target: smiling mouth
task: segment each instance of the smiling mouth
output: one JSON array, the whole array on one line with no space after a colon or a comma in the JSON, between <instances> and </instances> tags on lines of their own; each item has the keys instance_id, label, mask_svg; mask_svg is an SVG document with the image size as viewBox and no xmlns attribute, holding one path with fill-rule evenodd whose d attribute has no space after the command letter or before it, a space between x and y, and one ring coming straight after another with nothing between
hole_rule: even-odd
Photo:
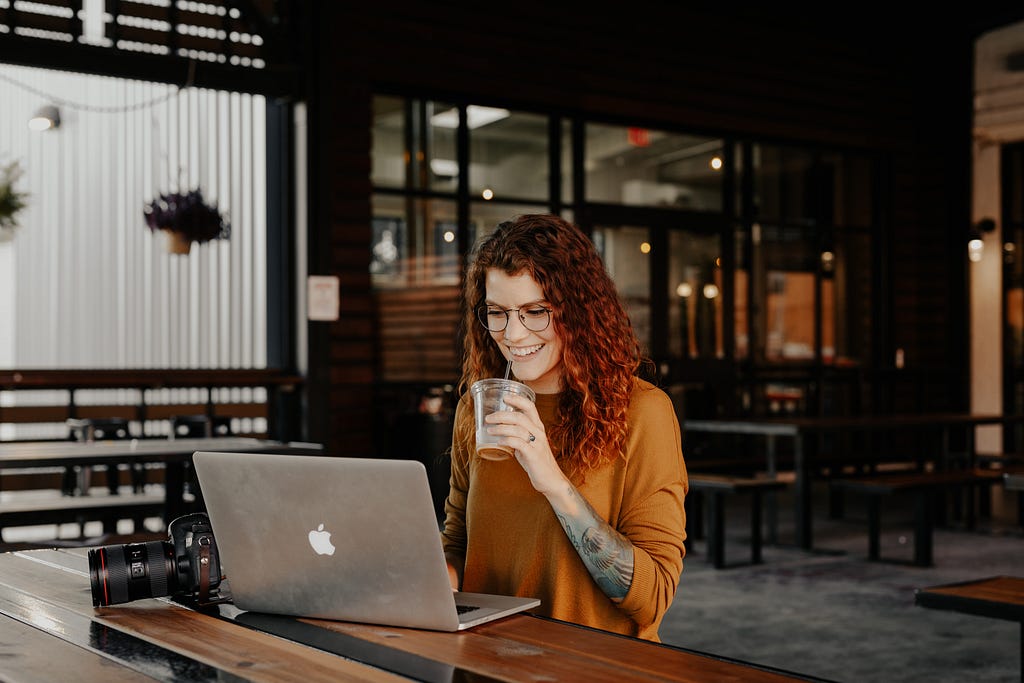
<instances>
[{"instance_id":1,"label":"smiling mouth","mask_svg":"<svg viewBox=\"0 0 1024 683\"><path fill-rule=\"evenodd\" d=\"M535 345L526 347L507 347L511 355L515 358L524 358L533 355L543 348L544 344Z\"/></svg>"}]
</instances>

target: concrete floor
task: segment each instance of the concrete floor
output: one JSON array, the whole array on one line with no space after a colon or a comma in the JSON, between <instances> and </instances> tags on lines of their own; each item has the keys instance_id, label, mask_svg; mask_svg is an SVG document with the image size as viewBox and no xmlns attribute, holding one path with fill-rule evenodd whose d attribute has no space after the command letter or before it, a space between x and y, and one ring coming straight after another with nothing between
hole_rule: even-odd
<instances>
[{"instance_id":1,"label":"concrete floor","mask_svg":"<svg viewBox=\"0 0 1024 683\"><path fill-rule=\"evenodd\" d=\"M863 501L849 494L843 519L829 519L825 490L815 489L815 551L807 552L785 545L792 542L791 497L784 492L779 498L779 544L765 547L763 564L717 569L706 563L705 542L699 541L687 557L676 598L659 631L665 643L835 681L894 683L902 682L983 681L990 683L1021 681L1021 626L1013 622L922 608L914 605L914 590L920 588L1003 574L1024 576L1024 532L1018 523L1016 493L995 490L992 515L971 532L955 522L935 531L933 567L912 567L913 543L910 500L887 500L882 512L881 562L867 561L867 524ZM749 499L740 495L729 502L726 559L729 563L749 560Z\"/></svg>"}]
</instances>

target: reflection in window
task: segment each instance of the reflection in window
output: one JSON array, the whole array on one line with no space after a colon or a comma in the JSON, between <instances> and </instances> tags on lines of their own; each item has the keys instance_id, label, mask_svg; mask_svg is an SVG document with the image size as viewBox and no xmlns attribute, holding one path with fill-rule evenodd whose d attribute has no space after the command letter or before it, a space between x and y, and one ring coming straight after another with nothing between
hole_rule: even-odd
<instances>
[{"instance_id":1,"label":"reflection in window","mask_svg":"<svg viewBox=\"0 0 1024 683\"><path fill-rule=\"evenodd\" d=\"M381 96L375 96L374 111L371 177L376 188L399 188L454 192L457 186L456 131L447 124L452 117L447 112L457 111L449 104L437 102Z\"/></svg>"},{"instance_id":2,"label":"reflection in window","mask_svg":"<svg viewBox=\"0 0 1024 683\"><path fill-rule=\"evenodd\" d=\"M458 282L458 244L454 202L432 199L406 200L400 197L388 195L375 195L370 270L375 288L413 286L419 284L450 284Z\"/></svg>"},{"instance_id":3,"label":"reflection in window","mask_svg":"<svg viewBox=\"0 0 1024 683\"><path fill-rule=\"evenodd\" d=\"M471 222L469 240L471 246L493 232L497 225L518 215L549 212L548 206L538 205L511 204L484 202L475 202L470 206L471 213L470 218Z\"/></svg>"},{"instance_id":4,"label":"reflection in window","mask_svg":"<svg viewBox=\"0 0 1024 683\"><path fill-rule=\"evenodd\" d=\"M548 197L548 116L538 115L493 108L475 107L488 115L478 114L475 121L470 107L468 121L470 144L469 186L471 196L487 199L521 199L546 201Z\"/></svg>"},{"instance_id":5,"label":"reflection in window","mask_svg":"<svg viewBox=\"0 0 1024 683\"><path fill-rule=\"evenodd\" d=\"M648 206L660 206L720 212L722 206L723 140L679 134L642 128L593 124L587 124L585 145L586 199L592 201Z\"/></svg>"},{"instance_id":6,"label":"reflection in window","mask_svg":"<svg viewBox=\"0 0 1024 683\"><path fill-rule=\"evenodd\" d=\"M673 231L669 237L670 252L668 292L669 308L669 353L674 357L694 359L701 358L723 358L725 354L723 335L723 295L721 261L719 255L719 239L717 235L702 235L681 231Z\"/></svg>"},{"instance_id":7,"label":"reflection in window","mask_svg":"<svg viewBox=\"0 0 1024 683\"><path fill-rule=\"evenodd\" d=\"M405 221L400 218L385 216L373 217L372 225L373 231L373 240L371 249L372 257L370 270L373 275L392 276L399 274L401 251L399 245L405 243Z\"/></svg>"},{"instance_id":8,"label":"reflection in window","mask_svg":"<svg viewBox=\"0 0 1024 683\"><path fill-rule=\"evenodd\" d=\"M650 348L650 258L651 247L647 228L624 226L596 228L593 233L594 242L605 263L609 273L613 279L641 344L646 349Z\"/></svg>"},{"instance_id":9,"label":"reflection in window","mask_svg":"<svg viewBox=\"0 0 1024 683\"><path fill-rule=\"evenodd\" d=\"M814 273L791 272L770 270L767 274L767 297L766 301L767 323L765 358L770 361L791 360L810 360L814 358Z\"/></svg>"}]
</instances>

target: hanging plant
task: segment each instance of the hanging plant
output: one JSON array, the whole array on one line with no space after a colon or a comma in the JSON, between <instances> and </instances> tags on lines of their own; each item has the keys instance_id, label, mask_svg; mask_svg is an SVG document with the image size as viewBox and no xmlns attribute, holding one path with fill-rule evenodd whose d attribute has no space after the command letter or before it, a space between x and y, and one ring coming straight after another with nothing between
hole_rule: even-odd
<instances>
[{"instance_id":1,"label":"hanging plant","mask_svg":"<svg viewBox=\"0 0 1024 683\"><path fill-rule=\"evenodd\" d=\"M146 225L153 231L166 231L169 241L169 250L173 253L189 253L192 242L202 243L215 239L227 239L230 234L230 227L216 207L206 204L198 188L184 194L180 193L162 194L144 207Z\"/></svg>"},{"instance_id":2,"label":"hanging plant","mask_svg":"<svg viewBox=\"0 0 1024 683\"><path fill-rule=\"evenodd\" d=\"M27 193L15 191L14 185L24 172L16 160L4 166L0 167L0 242L6 241L13 238L15 230L18 226L17 215L26 205Z\"/></svg>"}]
</instances>

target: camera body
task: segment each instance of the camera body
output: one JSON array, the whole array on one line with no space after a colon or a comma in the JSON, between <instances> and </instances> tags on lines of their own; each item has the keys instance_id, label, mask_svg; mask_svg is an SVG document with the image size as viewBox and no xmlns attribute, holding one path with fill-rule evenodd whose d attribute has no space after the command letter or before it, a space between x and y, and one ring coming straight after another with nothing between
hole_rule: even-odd
<instances>
[{"instance_id":1,"label":"camera body","mask_svg":"<svg viewBox=\"0 0 1024 683\"><path fill-rule=\"evenodd\" d=\"M194 596L201 602L207 602L221 583L221 569L215 540L208 516L204 513L194 513L174 519L168 526L169 540L132 544L105 546L89 550L88 557L93 606L104 606L132 601L137 599L178 595Z\"/></svg>"}]
</instances>

